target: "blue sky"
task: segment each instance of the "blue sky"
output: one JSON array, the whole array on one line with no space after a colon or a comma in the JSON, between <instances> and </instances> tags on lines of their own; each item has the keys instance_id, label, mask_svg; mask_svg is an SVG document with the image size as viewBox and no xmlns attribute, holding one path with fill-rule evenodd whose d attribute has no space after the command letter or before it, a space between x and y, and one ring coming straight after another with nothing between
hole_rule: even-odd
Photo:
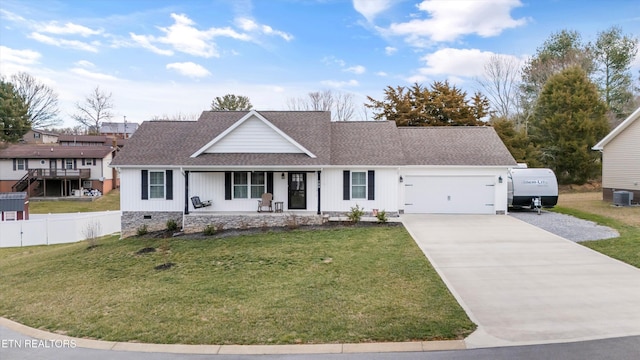
<instances>
[{"instance_id":1,"label":"blue sky","mask_svg":"<svg viewBox=\"0 0 640 360\"><path fill-rule=\"evenodd\" d=\"M535 51L551 33L564 29L578 30L586 41L594 41L598 33L616 25L626 34L640 36L640 2L636 0L590 1L566 0L208 0L173 1L153 0L95 0L89 1L3 0L0 4L0 71L5 77L19 71L26 71L52 87L59 94L61 113L65 127L74 125L68 115L74 112L74 103L81 100L97 86L113 94L115 121L142 121L165 114L197 114L208 109L213 98L229 93L248 96L257 110L287 110L287 100L305 96L308 92L328 89L353 94L357 119L363 118L362 104L368 95L381 100L385 86L405 86L417 82L425 84L445 79L470 92L479 88L475 79L482 76L484 65L491 55L497 54L523 61ZM633 64L635 78L640 68L640 55Z\"/></svg>"}]
</instances>

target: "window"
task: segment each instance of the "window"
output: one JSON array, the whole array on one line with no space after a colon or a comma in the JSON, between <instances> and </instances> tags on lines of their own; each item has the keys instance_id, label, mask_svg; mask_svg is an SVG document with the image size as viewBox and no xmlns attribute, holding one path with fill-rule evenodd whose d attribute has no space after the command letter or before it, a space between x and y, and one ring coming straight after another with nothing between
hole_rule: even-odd
<instances>
[{"instance_id":1,"label":"window","mask_svg":"<svg viewBox=\"0 0 640 360\"><path fill-rule=\"evenodd\" d=\"M16 159L16 170L25 170L25 159Z\"/></svg>"},{"instance_id":2,"label":"window","mask_svg":"<svg viewBox=\"0 0 640 360\"><path fill-rule=\"evenodd\" d=\"M264 172L233 172L233 198L244 199L248 198L259 199L265 191L266 187L266 177Z\"/></svg>"},{"instance_id":3,"label":"window","mask_svg":"<svg viewBox=\"0 0 640 360\"><path fill-rule=\"evenodd\" d=\"M41 137L40 134L41 133L34 133L34 137L35 139L39 139Z\"/></svg>"},{"instance_id":4,"label":"window","mask_svg":"<svg viewBox=\"0 0 640 360\"><path fill-rule=\"evenodd\" d=\"M149 198L154 199L164 199L165 179L164 177L165 173L160 171L149 171Z\"/></svg>"},{"instance_id":5,"label":"window","mask_svg":"<svg viewBox=\"0 0 640 360\"><path fill-rule=\"evenodd\" d=\"M65 169L73 169L74 167L74 163L73 159L65 159Z\"/></svg>"},{"instance_id":6,"label":"window","mask_svg":"<svg viewBox=\"0 0 640 360\"><path fill-rule=\"evenodd\" d=\"M352 172L352 177L351 181L352 187L351 194L353 199L367 199L367 182L366 184L367 172Z\"/></svg>"},{"instance_id":7,"label":"window","mask_svg":"<svg viewBox=\"0 0 640 360\"><path fill-rule=\"evenodd\" d=\"M47 164L46 163L46 161L44 160L40 160L40 164L43 165Z\"/></svg>"},{"instance_id":8,"label":"window","mask_svg":"<svg viewBox=\"0 0 640 360\"><path fill-rule=\"evenodd\" d=\"M360 199L375 200L375 170L361 171L356 171L352 172L348 170L343 170L343 200Z\"/></svg>"},{"instance_id":9,"label":"window","mask_svg":"<svg viewBox=\"0 0 640 360\"><path fill-rule=\"evenodd\" d=\"M5 211L4 214L4 220L7 221L16 221L17 219L17 211Z\"/></svg>"},{"instance_id":10,"label":"window","mask_svg":"<svg viewBox=\"0 0 640 360\"><path fill-rule=\"evenodd\" d=\"M90 180L86 180L81 184L83 184L83 188L87 189L91 189L92 187L92 181Z\"/></svg>"},{"instance_id":11,"label":"window","mask_svg":"<svg viewBox=\"0 0 640 360\"><path fill-rule=\"evenodd\" d=\"M85 159L84 161L84 165L91 165L89 166L95 165L94 160L95 159Z\"/></svg>"}]
</instances>

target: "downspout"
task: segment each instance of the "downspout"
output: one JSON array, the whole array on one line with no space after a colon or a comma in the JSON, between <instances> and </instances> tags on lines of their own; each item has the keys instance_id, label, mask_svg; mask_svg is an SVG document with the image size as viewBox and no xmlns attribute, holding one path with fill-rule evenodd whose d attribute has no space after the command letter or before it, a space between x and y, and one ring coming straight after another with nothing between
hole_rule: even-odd
<instances>
[{"instance_id":1,"label":"downspout","mask_svg":"<svg viewBox=\"0 0 640 360\"><path fill-rule=\"evenodd\" d=\"M320 215L321 213L321 170L317 171L317 215Z\"/></svg>"}]
</instances>

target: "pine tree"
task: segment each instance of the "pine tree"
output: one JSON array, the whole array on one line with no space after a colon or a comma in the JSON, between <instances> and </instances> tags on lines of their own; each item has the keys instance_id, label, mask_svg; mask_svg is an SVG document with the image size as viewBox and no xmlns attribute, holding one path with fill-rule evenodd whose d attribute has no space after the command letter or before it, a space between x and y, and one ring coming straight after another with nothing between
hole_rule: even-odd
<instances>
[{"instance_id":1,"label":"pine tree","mask_svg":"<svg viewBox=\"0 0 640 360\"><path fill-rule=\"evenodd\" d=\"M554 170L560 183L574 183L581 184L596 176L600 170L599 154L590 149L609 131L605 114L607 105L600 99L597 88L588 78L585 71L576 66L564 70L558 74L551 76L543 88L537 103L529 134L534 144L540 147L540 159L543 164Z\"/></svg>"},{"instance_id":2,"label":"pine tree","mask_svg":"<svg viewBox=\"0 0 640 360\"><path fill-rule=\"evenodd\" d=\"M31 128L31 124L29 120L28 107L25 101L18 93L10 82L0 79L0 142L17 142Z\"/></svg>"}]
</instances>

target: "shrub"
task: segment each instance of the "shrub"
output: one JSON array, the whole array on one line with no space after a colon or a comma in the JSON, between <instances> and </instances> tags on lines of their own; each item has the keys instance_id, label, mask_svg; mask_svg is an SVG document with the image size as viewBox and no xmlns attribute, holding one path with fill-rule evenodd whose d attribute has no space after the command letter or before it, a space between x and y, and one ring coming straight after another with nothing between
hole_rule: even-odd
<instances>
[{"instance_id":1,"label":"shrub","mask_svg":"<svg viewBox=\"0 0 640 360\"><path fill-rule=\"evenodd\" d=\"M146 235L148 232L148 228L146 224L144 224L137 228L137 235L140 236Z\"/></svg>"},{"instance_id":2,"label":"shrub","mask_svg":"<svg viewBox=\"0 0 640 360\"><path fill-rule=\"evenodd\" d=\"M360 206L356 204L356 206L355 207L351 207L350 211L347 215L348 219L353 223L355 224L359 222L364 214L364 208L358 207Z\"/></svg>"},{"instance_id":3,"label":"shrub","mask_svg":"<svg viewBox=\"0 0 640 360\"><path fill-rule=\"evenodd\" d=\"M166 226L167 230L171 231L175 231L178 229L178 225L177 223L174 219L170 219L166 222Z\"/></svg>"},{"instance_id":4,"label":"shrub","mask_svg":"<svg viewBox=\"0 0 640 360\"><path fill-rule=\"evenodd\" d=\"M88 249L91 249L97 246L97 240L101 230L101 224L97 219L92 221L88 222L83 232L85 238L88 242Z\"/></svg>"},{"instance_id":5,"label":"shrub","mask_svg":"<svg viewBox=\"0 0 640 360\"><path fill-rule=\"evenodd\" d=\"M209 224L204 228L203 233L206 236L210 236L214 235L216 231L215 226Z\"/></svg>"},{"instance_id":6,"label":"shrub","mask_svg":"<svg viewBox=\"0 0 640 360\"><path fill-rule=\"evenodd\" d=\"M388 219L388 217L385 210L380 210L376 215L378 224L379 223L387 223Z\"/></svg>"}]
</instances>

